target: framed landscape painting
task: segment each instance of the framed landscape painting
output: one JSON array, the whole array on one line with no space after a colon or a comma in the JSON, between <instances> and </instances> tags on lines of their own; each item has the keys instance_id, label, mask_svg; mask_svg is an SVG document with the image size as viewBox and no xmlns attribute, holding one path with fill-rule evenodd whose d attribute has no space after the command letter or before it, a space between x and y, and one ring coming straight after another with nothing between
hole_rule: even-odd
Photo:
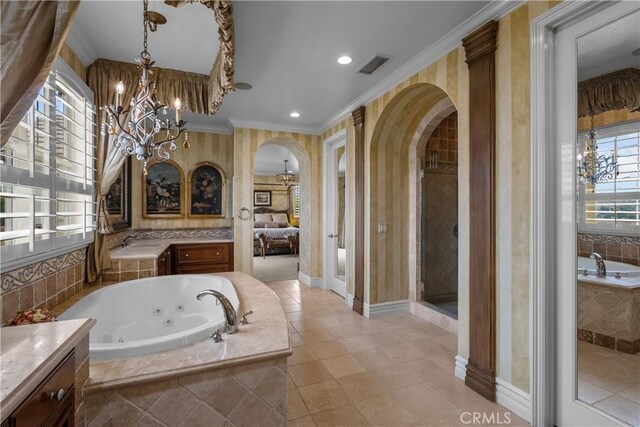
<instances>
[{"instance_id":1,"label":"framed landscape painting","mask_svg":"<svg viewBox=\"0 0 640 427\"><path fill-rule=\"evenodd\" d=\"M256 190L255 192L254 190L254 206L271 206L271 191L260 191Z\"/></svg>"},{"instance_id":2,"label":"framed landscape painting","mask_svg":"<svg viewBox=\"0 0 640 427\"><path fill-rule=\"evenodd\" d=\"M195 165L189 174L188 183L188 217L215 218L225 218L223 203L225 199L225 182L226 180L224 172L218 165L210 162L202 162Z\"/></svg>"},{"instance_id":3,"label":"framed landscape painting","mask_svg":"<svg viewBox=\"0 0 640 427\"><path fill-rule=\"evenodd\" d=\"M174 161L169 161L153 163L149 166L147 175L143 177L143 217L148 218L178 218L183 217L183 205L182 201L184 180L182 170Z\"/></svg>"}]
</instances>

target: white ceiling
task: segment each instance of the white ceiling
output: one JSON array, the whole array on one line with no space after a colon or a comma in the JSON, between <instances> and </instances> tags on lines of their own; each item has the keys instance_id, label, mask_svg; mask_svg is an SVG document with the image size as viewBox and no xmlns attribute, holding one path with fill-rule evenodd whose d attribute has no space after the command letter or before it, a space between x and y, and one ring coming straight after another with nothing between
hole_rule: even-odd
<instances>
[{"instance_id":1,"label":"white ceiling","mask_svg":"<svg viewBox=\"0 0 640 427\"><path fill-rule=\"evenodd\" d=\"M236 47L235 80L253 84L251 91L237 91L226 96L218 114L212 117L184 114L185 119L195 125L229 127L229 122L242 126L273 128L279 127L294 130L317 129L338 112L344 109L362 95L466 21L490 2L484 1L341 1L234 1L234 16ZM141 49L141 1L111 1L83 0L72 24L69 41L72 48L82 47L83 59L100 57L132 61ZM149 50L158 66L208 74L215 55L215 25L210 11L200 4L188 5L175 9L153 0L149 8L166 14L169 22L150 36ZM373 74L368 76L356 73L376 52L392 58ZM353 56L351 65L339 65L336 61L340 55ZM485 22L487 18L476 15L477 26ZM288 117L293 110L302 115L296 119ZM467 33L455 35L458 42Z\"/></svg>"},{"instance_id":2,"label":"white ceiling","mask_svg":"<svg viewBox=\"0 0 640 427\"><path fill-rule=\"evenodd\" d=\"M254 175L263 176L274 176L283 172L284 170L284 159L288 160L287 166L287 170L293 173L294 175L299 176L299 165L298 161L291 151L284 147L273 144L265 144L260 146L256 153L254 163Z\"/></svg>"},{"instance_id":3,"label":"white ceiling","mask_svg":"<svg viewBox=\"0 0 640 427\"><path fill-rule=\"evenodd\" d=\"M640 56L632 56L631 51L640 48L640 12L636 12L580 38L578 42L578 80L581 81L622 69L631 67L640 68Z\"/></svg>"}]
</instances>

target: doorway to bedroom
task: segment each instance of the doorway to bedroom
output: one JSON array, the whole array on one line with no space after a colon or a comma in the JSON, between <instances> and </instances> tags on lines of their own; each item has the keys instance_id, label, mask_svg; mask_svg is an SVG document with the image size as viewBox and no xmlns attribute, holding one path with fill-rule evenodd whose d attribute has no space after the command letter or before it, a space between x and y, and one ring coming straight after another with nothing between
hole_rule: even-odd
<instances>
[{"instance_id":1,"label":"doorway to bedroom","mask_svg":"<svg viewBox=\"0 0 640 427\"><path fill-rule=\"evenodd\" d=\"M280 145L272 144L264 144L257 150L254 161L253 180L254 192L253 196L254 238L254 261L253 276L264 282L272 282L298 279L299 267L300 217L300 169L298 160L289 149Z\"/></svg>"}]
</instances>

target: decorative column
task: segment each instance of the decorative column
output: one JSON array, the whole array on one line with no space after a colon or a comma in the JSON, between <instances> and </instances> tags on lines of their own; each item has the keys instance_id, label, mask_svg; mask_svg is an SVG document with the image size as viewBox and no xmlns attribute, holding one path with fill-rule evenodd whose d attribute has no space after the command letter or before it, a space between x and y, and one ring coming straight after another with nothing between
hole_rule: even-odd
<instances>
[{"instance_id":1,"label":"decorative column","mask_svg":"<svg viewBox=\"0 0 640 427\"><path fill-rule=\"evenodd\" d=\"M365 201L364 196L365 189L364 180L365 175L364 168L364 160L365 156L364 147L364 136L365 106L359 106L352 113L355 135L355 150L354 161L355 177L354 181L355 203L354 246L355 262L354 281L355 286L353 304L353 310L359 314L363 315L364 293L364 262L365 256L364 239L365 235L364 218L364 205Z\"/></svg>"},{"instance_id":2,"label":"decorative column","mask_svg":"<svg viewBox=\"0 0 640 427\"><path fill-rule=\"evenodd\" d=\"M468 386L489 400L495 402L496 324L495 196L496 192L495 165L496 154L495 93L495 57L498 23L492 20L462 40L469 69L469 90L470 174L470 256L469 275L470 279L469 310L469 358L465 381Z\"/></svg>"}]
</instances>

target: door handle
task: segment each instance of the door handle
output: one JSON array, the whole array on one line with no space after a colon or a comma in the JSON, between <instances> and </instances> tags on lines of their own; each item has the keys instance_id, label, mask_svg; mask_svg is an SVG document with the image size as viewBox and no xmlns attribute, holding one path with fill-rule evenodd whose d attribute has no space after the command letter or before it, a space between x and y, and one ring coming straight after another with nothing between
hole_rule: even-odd
<instances>
[{"instance_id":1,"label":"door handle","mask_svg":"<svg viewBox=\"0 0 640 427\"><path fill-rule=\"evenodd\" d=\"M335 234L331 234L327 236L330 238L336 238L340 236L337 234L333 235Z\"/></svg>"}]
</instances>

